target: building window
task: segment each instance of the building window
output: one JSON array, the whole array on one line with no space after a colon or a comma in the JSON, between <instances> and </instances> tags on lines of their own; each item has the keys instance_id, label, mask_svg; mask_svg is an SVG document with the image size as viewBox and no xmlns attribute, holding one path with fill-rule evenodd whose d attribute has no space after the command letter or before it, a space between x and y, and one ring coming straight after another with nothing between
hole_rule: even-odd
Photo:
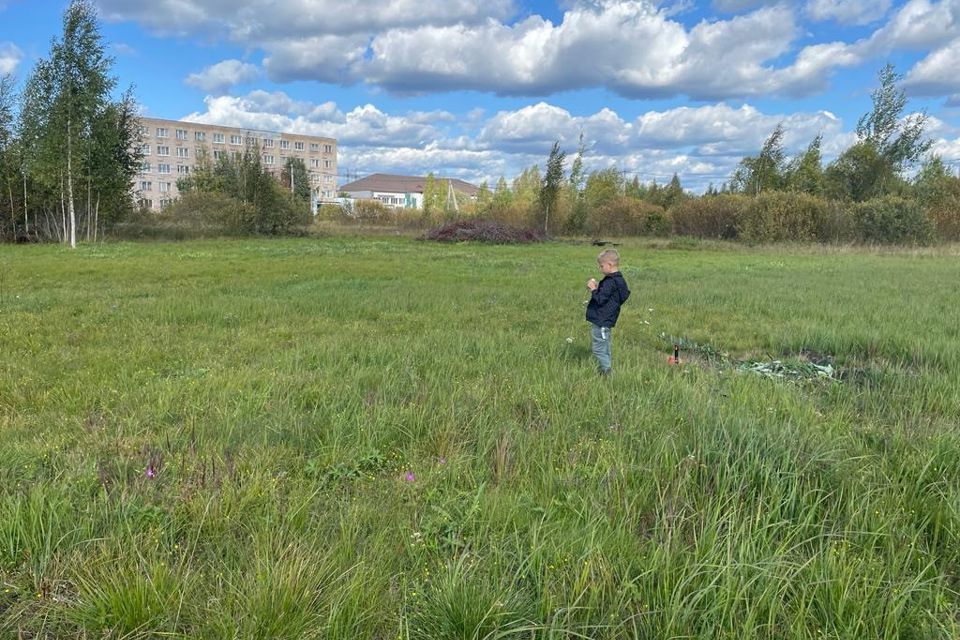
<instances>
[{"instance_id":1,"label":"building window","mask_svg":"<svg viewBox=\"0 0 960 640\"><path fill-rule=\"evenodd\" d=\"M238 145L242 144L242 136L238 135L231 135L230 138L230 144L234 145Z\"/></svg>"},{"instance_id":2,"label":"building window","mask_svg":"<svg viewBox=\"0 0 960 640\"><path fill-rule=\"evenodd\" d=\"M182 175L186 175L190 173L190 167L186 165L178 165L177 169L177 173Z\"/></svg>"},{"instance_id":3,"label":"building window","mask_svg":"<svg viewBox=\"0 0 960 640\"><path fill-rule=\"evenodd\" d=\"M238 151L232 151L231 153L231 157L235 160L240 160L242 157L242 153Z\"/></svg>"},{"instance_id":4,"label":"building window","mask_svg":"<svg viewBox=\"0 0 960 640\"><path fill-rule=\"evenodd\" d=\"M176 138L179 140L187 140L188 138L188 130L178 129L176 131Z\"/></svg>"},{"instance_id":5,"label":"building window","mask_svg":"<svg viewBox=\"0 0 960 640\"><path fill-rule=\"evenodd\" d=\"M157 146L157 155L164 156L168 156L170 155L168 146Z\"/></svg>"},{"instance_id":6,"label":"building window","mask_svg":"<svg viewBox=\"0 0 960 640\"><path fill-rule=\"evenodd\" d=\"M144 198L139 201L141 208L144 208L148 209L153 207L153 200Z\"/></svg>"},{"instance_id":7,"label":"building window","mask_svg":"<svg viewBox=\"0 0 960 640\"><path fill-rule=\"evenodd\" d=\"M151 172L151 163L149 162L143 162L140 169L142 174L143 173L147 173Z\"/></svg>"},{"instance_id":8,"label":"building window","mask_svg":"<svg viewBox=\"0 0 960 640\"><path fill-rule=\"evenodd\" d=\"M327 169L331 168L332 163L331 162L330 160L324 160L324 168L328 168Z\"/></svg>"},{"instance_id":9,"label":"building window","mask_svg":"<svg viewBox=\"0 0 960 640\"><path fill-rule=\"evenodd\" d=\"M152 189L152 182L148 181L141 181L140 184L140 191L151 191Z\"/></svg>"},{"instance_id":10,"label":"building window","mask_svg":"<svg viewBox=\"0 0 960 640\"><path fill-rule=\"evenodd\" d=\"M274 141L275 140L267 138L269 139L264 139L264 146L267 147L273 147L274 145Z\"/></svg>"},{"instance_id":11,"label":"building window","mask_svg":"<svg viewBox=\"0 0 960 640\"><path fill-rule=\"evenodd\" d=\"M173 200L171 199L161 199L159 202L160 208L163 209L173 204Z\"/></svg>"},{"instance_id":12,"label":"building window","mask_svg":"<svg viewBox=\"0 0 960 640\"><path fill-rule=\"evenodd\" d=\"M325 145L324 146L324 153L332 153L332 145L327 144Z\"/></svg>"},{"instance_id":13,"label":"building window","mask_svg":"<svg viewBox=\"0 0 960 640\"><path fill-rule=\"evenodd\" d=\"M197 131L195 133L195 141L201 141L201 142L205 140L205 132Z\"/></svg>"},{"instance_id":14,"label":"building window","mask_svg":"<svg viewBox=\"0 0 960 640\"><path fill-rule=\"evenodd\" d=\"M311 166L317 168L319 167L319 159L314 158L312 159L311 160Z\"/></svg>"},{"instance_id":15,"label":"building window","mask_svg":"<svg viewBox=\"0 0 960 640\"><path fill-rule=\"evenodd\" d=\"M304 142L300 141L296 141L295 143L294 141L294 149L296 150L303 151L304 149Z\"/></svg>"},{"instance_id":16,"label":"building window","mask_svg":"<svg viewBox=\"0 0 960 640\"><path fill-rule=\"evenodd\" d=\"M264 159L265 164L269 165L273 165L274 163L274 156L272 155L266 155L265 154Z\"/></svg>"},{"instance_id":17,"label":"building window","mask_svg":"<svg viewBox=\"0 0 960 640\"><path fill-rule=\"evenodd\" d=\"M246 140L246 144L249 146L253 146L257 145L259 141L258 138L254 137L247 137Z\"/></svg>"},{"instance_id":18,"label":"building window","mask_svg":"<svg viewBox=\"0 0 960 640\"><path fill-rule=\"evenodd\" d=\"M317 143L311 143L310 146L310 151L313 152L318 152L319 150L319 144Z\"/></svg>"},{"instance_id":19,"label":"building window","mask_svg":"<svg viewBox=\"0 0 960 640\"><path fill-rule=\"evenodd\" d=\"M143 155L150 155L150 145L148 144L145 144L141 145L140 150Z\"/></svg>"},{"instance_id":20,"label":"building window","mask_svg":"<svg viewBox=\"0 0 960 640\"><path fill-rule=\"evenodd\" d=\"M214 150L213 152L213 156L214 160L218 160L223 156L225 152L218 150Z\"/></svg>"},{"instance_id":21,"label":"building window","mask_svg":"<svg viewBox=\"0 0 960 640\"><path fill-rule=\"evenodd\" d=\"M158 185L159 186L159 190L161 193L165 193L170 191L171 183L169 182L159 182Z\"/></svg>"},{"instance_id":22,"label":"building window","mask_svg":"<svg viewBox=\"0 0 960 640\"><path fill-rule=\"evenodd\" d=\"M139 128L139 133L140 137L144 137L148 135L149 131L149 127L142 125Z\"/></svg>"},{"instance_id":23,"label":"building window","mask_svg":"<svg viewBox=\"0 0 960 640\"><path fill-rule=\"evenodd\" d=\"M163 138L169 137L168 136L168 129L166 128L158 127L156 130L156 137Z\"/></svg>"},{"instance_id":24,"label":"building window","mask_svg":"<svg viewBox=\"0 0 960 640\"><path fill-rule=\"evenodd\" d=\"M281 140L280 143L280 148L283 149L289 149L289 141L287 140Z\"/></svg>"},{"instance_id":25,"label":"building window","mask_svg":"<svg viewBox=\"0 0 960 640\"><path fill-rule=\"evenodd\" d=\"M165 164L161 163L157 165L158 173L163 174L167 174L171 173L171 164Z\"/></svg>"},{"instance_id":26,"label":"building window","mask_svg":"<svg viewBox=\"0 0 960 640\"><path fill-rule=\"evenodd\" d=\"M181 158L187 158L188 156L188 148L184 147L178 147L177 150L177 156Z\"/></svg>"}]
</instances>

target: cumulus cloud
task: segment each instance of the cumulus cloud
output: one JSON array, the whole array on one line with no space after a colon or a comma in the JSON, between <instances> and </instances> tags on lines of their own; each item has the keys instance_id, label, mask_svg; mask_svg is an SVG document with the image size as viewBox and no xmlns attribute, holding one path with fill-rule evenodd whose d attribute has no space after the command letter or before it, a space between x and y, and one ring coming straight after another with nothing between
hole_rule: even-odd
<instances>
[{"instance_id":1,"label":"cumulus cloud","mask_svg":"<svg viewBox=\"0 0 960 640\"><path fill-rule=\"evenodd\" d=\"M908 73L904 82L905 89L909 90L913 95L930 96L950 95L960 92L960 76L956 73L960 66L960 37L939 50L933 52L918 62Z\"/></svg>"},{"instance_id":2,"label":"cumulus cloud","mask_svg":"<svg viewBox=\"0 0 960 640\"><path fill-rule=\"evenodd\" d=\"M260 76L260 70L256 65L233 59L228 59L207 67L200 72L191 74L185 80L186 84L211 94L217 95L225 93L233 86L253 81Z\"/></svg>"},{"instance_id":3,"label":"cumulus cloud","mask_svg":"<svg viewBox=\"0 0 960 640\"><path fill-rule=\"evenodd\" d=\"M840 23L862 25L877 21L883 17L891 7L891 0L810 0L805 7L809 16L815 20L833 20Z\"/></svg>"},{"instance_id":4,"label":"cumulus cloud","mask_svg":"<svg viewBox=\"0 0 960 640\"><path fill-rule=\"evenodd\" d=\"M19 65L23 57L22 52L14 43L0 43L0 75L14 73Z\"/></svg>"},{"instance_id":5,"label":"cumulus cloud","mask_svg":"<svg viewBox=\"0 0 960 640\"><path fill-rule=\"evenodd\" d=\"M294 38L377 32L386 29L415 27L425 25L471 24L490 18L505 20L515 11L512 0L286 0L282 3L271 0L159 0L145 4L140 0L99 0L102 15L109 20L134 20L162 33L207 33L211 29L225 29L225 35L234 40L249 43Z\"/></svg>"},{"instance_id":6,"label":"cumulus cloud","mask_svg":"<svg viewBox=\"0 0 960 640\"><path fill-rule=\"evenodd\" d=\"M587 150L584 164L590 169L614 166L647 180L664 181L677 172L689 188L700 189L727 180L742 156L755 154L777 124L783 122L785 147L790 154L800 153L817 134L824 134L824 154L830 157L850 145L855 134L843 131L843 122L827 111L789 114L764 113L752 105L731 106L725 103L648 112L634 119L626 119L608 107L591 114L576 115L561 107L543 102L487 115L477 111L460 115L443 111L388 113L370 103L345 112L332 102L316 103L294 99L282 92L253 91L243 96L208 96L204 111L188 114L186 120L265 130L290 130L338 138L341 168L362 173L383 172L422 174L432 171L476 182L495 181L500 174L511 179L530 164L543 163L555 139L570 153L574 153L582 132ZM463 129L463 122L471 123L472 130Z\"/></svg>"},{"instance_id":7,"label":"cumulus cloud","mask_svg":"<svg viewBox=\"0 0 960 640\"><path fill-rule=\"evenodd\" d=\"M402 94L473 90L505 95L543 96L562 91L601 87L631 98L660 98L681 95L707 101L775 95L806 96L826 88L833 70L886 56L895 49L929 50L945 45L960 35L960 3L956 0L908 0L894 11L891 0L713 0L713 8L732 15L687 25L676 16L690 6L689 0L563 0L563 16L555 22L535 13L516 20L517 0L294 0L278 3L272 0L159 0L148 5L130 0L99 0L105 18L137 20L156 30L219 37L264 52L263 68L272 81L312 80L345 85L364 83ZM798 48L800 38L806 37L803 19L829 20L845 24L867 24L889 15L888 22L860 41L819 42Z\"/></svg>"}]
</instances>

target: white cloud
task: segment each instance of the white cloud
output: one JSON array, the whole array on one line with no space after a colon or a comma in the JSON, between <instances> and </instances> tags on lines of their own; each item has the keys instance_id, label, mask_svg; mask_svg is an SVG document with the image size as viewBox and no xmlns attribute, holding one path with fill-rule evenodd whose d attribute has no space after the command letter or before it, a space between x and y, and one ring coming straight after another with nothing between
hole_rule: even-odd
<instances>
[{"instance_id":1,"label":"white cloud","mask_svg":"<svg viewBox=\"0 0 960 640\"><path fill-rule=\"evenodd\" d=\"M387 113L371 103L345 112L331 102L318 104L293 99L283 92L254 91L244 96L207 97L205 111L187 115L183 119L256 129L295 131L338 138L341 168L352 171L422 174L432 171L477 182L485 179L493 183L500 174L511 179L530 164L543 163L555 139L572 156L582 131L587 150L584 164L590 169L614 166L647 179L663 181L677 172L687 187L698 189L727 180L742 156L755 154L775 126L782 122L785 130L784 145L789 154L800 153L818 133L824 134L824 156L833 156L851 143L855 134L844 132L842 122L830 112L767 114L750 105L734 107L724 103L648 112L631 121L606 108L589 115L575 115L563 108L543 102L487 115L476 111L459 117L446 111ZM471 133L460 126L467 120L476 128Z\"/></svg>"},{"instance_id":2,"label":"white cloud","mask_svg":"<svg viewBox=\"0 0 960 640\"><path fill-rule=\"evenodd\" d=\"M809 16L815 20L832 20L845 24L868 24L882 18L891 7L891 0L809 0L806 6L806 10Z\"/></svg>"},{"instance_id":3,"label":"white cloud","mask_svg":"<svg viewBox=\"0 0 960 640\"><path fill-rule=\"evenodd\" d=\"M207 67L197 73L190 74L185 80L186 84L211 94L217 95L225 93L233 86L253 81L260 76L260 70L256 65L233 59L227 59Z\"/></svg>"},{"instance_id":4,"label":"white cloud","mask_svg":"<svg viewBox=\"0 0 960 640\"><path fill-rule=\"evenodd\" d=\"M0 43L0 75L11 74L15 72L23 57L23 53L15 44L7 42L8 43Z\"/></svg>"},{"instance_id":5,"label":"white cloud","mask_svg":"<svg viewBox=\"0 0 960 640\"><path fill-rule=\"evenodd\" d=\"M225 35L236 41L253 44L283 39L376 32L386 29L434 25L471 24L490 18L507 19L515 10L512 0L286 0L279 2L272 0L158 0L148 3L137 0L100 0L99 5L105 18L112 21L135 20L161 33L205 33L212 29L225 29Z\"/></svg>"},{"instance_id":6,"label":"white cloud","mask_svg":"<svg viewBox=\"0 0 960 640\"><path fill-rule=\"evenodd\" d=\"M351 84L361 79L359 68L363 63L369 40L364 34L343 36L337 35L322 35L299 39L284 40L271 44L268 48L270 53L264 60L264 66L270 78L279 83L294 80L312 80L332 83Z\"/></svg>"},{"instance_id":7,"label":"white cloud","mask_svg":"<svg viewBox=\"0 0 960 640\"><path fill-rule=\"evenodd\" d=\"M713 0L714 9L735 14L720 20L714 16L690 27L674 17L689 5L688 0L564 0L562 18L556 23L536 14L513 21L517 0L243 0L160 0L148 5L132 0L100 0L103 13L108 19L136 19L154 29L230 40L264 54L263 67L272 81L310 80L345 85L364 83L402 94L473 90L505 95L543 96L562 91L601 87L632 98L660 98L681 95L707 101L777 95L809 95L826 88L833 70L883 58L896 49L930 51L960 37L960 0L908 0L894 11L891 0ZM865 25L889 14L891 18L868 37L855 41L816 42L798 49L797 41L805 35L801 18Z\"/></svg>"},{"instance_id":8,"label":"white cloud","mask_svg":"<svg viewBox=\"0 0 960 640\"><path fill-rule=\"evenodd\" d=\"M138 51L132 46L126 43L120 42L114 42L112 45L113 50L118 54L124 56L134 56L138 55Z\"/></svg>"},{"instance_id":9,"label":"white cloud","mask_svg":"<svg viewBox=\"0 0 960 640\"><path fill-rule=\"evenodd\" d=\"M917 63L905 77L904 86L913 95L933 96L948 95L960 92L960 76L957 71L960 67L960 37L939 50L933 52Z\"/></svg>"},{"instance_id":10,"label":"white cloud","mask_svg":"<svg viewBox=\"0 0 960 640\"><path fill-rule=\"evenodd\" d=\"M595 4L577 6L568 11L558 26L536 15L511 26L491 21L479 27L453 26L390 31L376 36L371 43L371 56L363 72L368 81L398 92L412 92L469 88L505 94L540 95L562 90L607 86L630 97L658 97L682 93L707 100L732 95L755 95L788 88L770 80L770 69L763 64L789 52L789 44L799 33L791 10L778 5L724 21L703 22L687 31L682 24L671 20L651 3L634 0L598 0Z\"/></svg>"}]
</instances>

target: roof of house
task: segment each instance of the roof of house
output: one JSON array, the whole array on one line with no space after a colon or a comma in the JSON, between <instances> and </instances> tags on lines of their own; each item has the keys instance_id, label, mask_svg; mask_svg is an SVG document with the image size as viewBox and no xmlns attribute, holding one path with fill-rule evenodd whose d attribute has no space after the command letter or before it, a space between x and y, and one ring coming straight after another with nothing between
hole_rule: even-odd
<instances>
[{"instance_id":1,"label":"roof of house","mask_svg":"<svg viewBox=\"0 0 960 640\"><path fill-rule=\"evenodd\" d=\"M338 190L350 193L351 192L369 191L399 193L422 193L428 177L409 176L375 173L361 179L342 185ZM477 186L456 178L448 178L438 177L434 179L439 182L450 181L455 191L473 197L479 190Z\"/></svg>"}]
</instances>

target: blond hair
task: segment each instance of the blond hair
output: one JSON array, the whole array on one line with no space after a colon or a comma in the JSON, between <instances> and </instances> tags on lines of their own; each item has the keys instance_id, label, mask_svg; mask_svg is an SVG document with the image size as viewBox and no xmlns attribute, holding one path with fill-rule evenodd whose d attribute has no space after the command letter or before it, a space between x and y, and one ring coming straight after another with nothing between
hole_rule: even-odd
<instances>
[{"instance_id":1,"label":"blond hair","mask_svg":"<svg viewBox=\"0 0 960 640\"><path fill-rule=\"evenodd\" d=\"M618 251L614 249L608 249L603 251L599 254L597 259L599 264L600 263L608 262L615 266L619 266L620 257Z\"/></svg>"}]
</instances>

